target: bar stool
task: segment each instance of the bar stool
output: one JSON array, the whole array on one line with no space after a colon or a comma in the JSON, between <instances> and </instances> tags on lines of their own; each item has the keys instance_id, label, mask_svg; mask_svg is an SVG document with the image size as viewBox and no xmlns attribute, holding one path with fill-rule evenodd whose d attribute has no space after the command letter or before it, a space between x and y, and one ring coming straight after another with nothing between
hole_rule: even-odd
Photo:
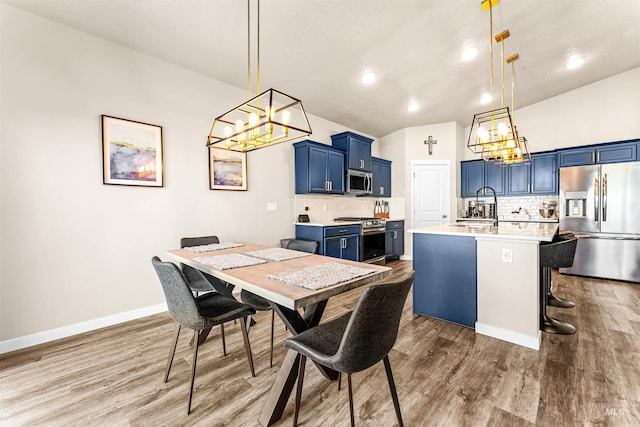
<instances>
[{"instance_id":1,"label":"bar stool","mask_svg":"<svg viewBox=\"0 0 640 427\"><path fill-rule=\"evenodd\" d=\"M551 282L547 294L547 305L556 307L561 308L573 308L575 305L575 303L569 300L558 297L554 295L552 291L553 287L553 282ZM565 240L569 240L575 237L575 234L568 232L557 235L557 240L560 241Z\"/></svg>"},{"instance_id":2,"label":"bar stool","mask_svg":"<svg viewBox=\"0 0 640 427\"><path fill-rule=\"evenodd\" d=\"M540 288L542 309L540 322L542 331L550 333L561 334L573 334L577 330L574 326L567 322L562 321L549 317L546 309L550 292L551 280L551 270L554 268L564 268L572 266L578 240L575 236L564 236L556 239L550 243L540 245L539 249L542 285Z\"/></svg>"}]
</instances>

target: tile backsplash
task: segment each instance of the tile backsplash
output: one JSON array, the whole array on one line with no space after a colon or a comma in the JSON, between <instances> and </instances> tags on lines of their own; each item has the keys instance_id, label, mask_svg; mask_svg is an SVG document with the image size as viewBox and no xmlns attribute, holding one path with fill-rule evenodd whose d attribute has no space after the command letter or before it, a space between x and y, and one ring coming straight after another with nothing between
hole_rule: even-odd
<instances>
[{"instance_id":1,"label":"tile backsplash","mask_svg":"<svg viewBox=\"0 0 640 427\"><path fill-rule=\"evenodd\" d=\"M324 223L332 221L335 217L373 217L375 202L381 200L388 202L389 206L390 219L405 219L405 198L383 198L342 196L312 195L294 195L295 215L296 219L299 214L308 214L311 223ZM309 209L305 211L305 205Z\"/></svg>"},{"instance_id":2,"label":"tile backsplash","mask_svg":"<svg viewBox=\"0 0 640 427\"><path fill-rule=\"evenodd\" d=\"M558 195L548 195L546 196L535 196L513 197L497 197L498 209L498 215L499 219L510 219L514 212L520 209L528 211L529 219L543 219L539 214L539 209L542 208L542 203L546 201L554 201L558 202ZM462 217L467 209L468 201L475 201L475 198L470 198L462 199L458 198L458 217ZM478 201L493 202L493 197L480 197ZM552 219L557 219L557 212Z\"/></svg>"}]
</instances>

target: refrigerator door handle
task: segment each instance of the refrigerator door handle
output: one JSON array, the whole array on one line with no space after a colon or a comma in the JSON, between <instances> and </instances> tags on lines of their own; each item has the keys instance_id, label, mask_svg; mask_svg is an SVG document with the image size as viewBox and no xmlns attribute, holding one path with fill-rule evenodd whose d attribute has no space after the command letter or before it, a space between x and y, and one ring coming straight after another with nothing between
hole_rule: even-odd
<instances>
[{"instance_id":1,"label":"refrigerator door handle","mask_svg":"<svg viewBox=\"0 0 640 427\"><path fill-rule=\"evenodd\" d=\"M603 174L602 189L602 220L604 223L607 219L607 174Z\"/></svg>"},{"instance_id":2,"label":"refrigerator door handle","mask_svg":"<svg viewBox=\"0 0 640 427\"><path fill-rule=\"evenodd\" d=\"M599 221L599 182L600 178L599 174L597 174L594 180L594 212L595 222Z\"/></svg>"}]
</instances>

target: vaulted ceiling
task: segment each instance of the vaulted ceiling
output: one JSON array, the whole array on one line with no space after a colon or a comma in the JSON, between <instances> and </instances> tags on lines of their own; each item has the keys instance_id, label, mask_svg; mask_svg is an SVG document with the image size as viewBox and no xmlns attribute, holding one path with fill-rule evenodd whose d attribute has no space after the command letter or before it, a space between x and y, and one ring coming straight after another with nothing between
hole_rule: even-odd
<instances>
[{"instance_id":1,"label":"vaulted ceiling","mask_svg":"<svg viewBox=\"0 0 640 427\"><path fill-rule=\"evenodd\" d=\"M490 92L489 59L489 13L482 10L479 0L261 0L261 59L262 89L274 88L300 99L308 112L379 138L404 127L453 121L469 126L474 113L491 108L480 104L481 94ZM640 0L502 0L493 10L494 34L508 28L511 34L505 43L505 54L518 53L520 58L516 63L516 109L640 66ZM247 1L240 0L0 0L5 3L246 90L247 86ZM500 48L494 43L496 94L499 98ZM583 67L571 70L565 67L570 55L579 55L584 61ZM372 85L362 85L360 78L364 71L373 71L378 78ZM463 61L460 56L467 47L477 47L478 55L470 61ZM511 68L506 67L506 94L510 105ZM406 110L411 100L421 107L412 113Z\"/></svg>"}]
</instances>

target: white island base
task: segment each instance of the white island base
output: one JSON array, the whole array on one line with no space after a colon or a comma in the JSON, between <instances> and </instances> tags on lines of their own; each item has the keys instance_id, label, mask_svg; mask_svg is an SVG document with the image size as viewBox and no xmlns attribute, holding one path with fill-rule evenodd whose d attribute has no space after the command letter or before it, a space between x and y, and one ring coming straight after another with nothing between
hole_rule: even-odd
<instances>
[{"instance_id":1,"label":"white island base","mask_svg":"<svg viewBox=\"0 0 640 427\"><path fill-rule=\"evenodd\" d=\"M557 224L517 223L500 223L498 227L492 226L481 227L452 224L408 230L413 234L414 245L413 258L416 279L414 285L414 309L418 313L470 326L469 322L458 322L456 318L464 319L470 307L478 309L474 327L476 332L539 351L541 341L540 320L540 285L539 242L551 242L557 231ZM462 246L460 242L464 241L472 247L475 239L475 260L468 249L459 257L440 248ZM447 295L453 287L470 290L463 293L457 290L453 295ZM467 299L476 297L475 305ZM443 268L444 264L455 266ZM415 301L416 296L423 301Z\"/></svg>"}]
</instances>

